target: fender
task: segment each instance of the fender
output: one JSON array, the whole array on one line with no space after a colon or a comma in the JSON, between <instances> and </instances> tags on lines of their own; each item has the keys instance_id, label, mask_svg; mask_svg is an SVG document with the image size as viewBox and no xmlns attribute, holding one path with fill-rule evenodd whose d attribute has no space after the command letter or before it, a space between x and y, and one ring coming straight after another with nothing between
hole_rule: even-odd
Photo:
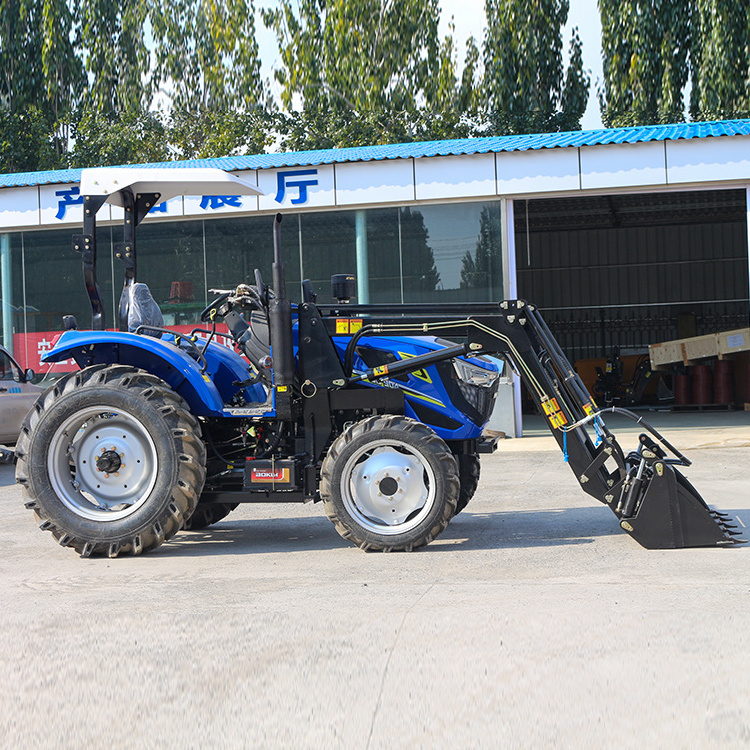
<instances>
[{"instance_id":1,"label":"fender","mask_svg":"<svg viewBox=\"0 0 750 750\"><path fill-rule=\"evenodd\" d=\"M210 344L206 352L207 372L201 373L201 365L184 351L166 340L153 337L122 332L80 331L64 331L51 350L42 355L41 362L57 362L72 358L80 368L98 364L124 364L142 369L162 379L187 402L193 414L201 416L228 416L224 406L238 390L231 383L236 380L242 381L249 377L249 366L239 355L218 344ZM246 390L245 395L250 401L264 401L264 392L255 393L259 386ZM213 382L212 375L222 387L222 393Z\"/></svg>"}]
</instances>

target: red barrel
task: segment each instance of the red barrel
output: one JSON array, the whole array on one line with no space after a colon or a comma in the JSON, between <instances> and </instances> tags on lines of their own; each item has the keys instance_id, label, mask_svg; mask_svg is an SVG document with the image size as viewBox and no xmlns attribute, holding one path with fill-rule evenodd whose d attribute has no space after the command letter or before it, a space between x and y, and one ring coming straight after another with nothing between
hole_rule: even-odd
<instances>
[{"instance_id":1,"label":"red barrel","mask_svg":"<svg viewBox=\"0 0 750 750\"><path fill-rule=\"evenodd\" d=\"M700 405L711 404L712 390L711 369L709 365L696 365L692 367L692 398L693 404Z\"/></svg>"},{"instance_id":2,"label":"red barrel","mask_svg":"<svg viewBox=\"0 0 750 750\"><path fill-rule=\"evenodd\" d=\"M686 405L691 403L690 394L691 396L691 385L690 376L687 374L675 374L673 383L675 402L676 405Z\"/></svg>"},{"instance_id":3,"label":"red barrel","mask_svg":"<svg viewBox=\"0 0 750 750\"><path fill-rule=\"evenodd\" d=\"M717 360L714 365L713 375L714 393L714 402L718 404L726 404L733 403L734 399L734 365L732 361L728 360Z\"/></svg>"}]
</instances>

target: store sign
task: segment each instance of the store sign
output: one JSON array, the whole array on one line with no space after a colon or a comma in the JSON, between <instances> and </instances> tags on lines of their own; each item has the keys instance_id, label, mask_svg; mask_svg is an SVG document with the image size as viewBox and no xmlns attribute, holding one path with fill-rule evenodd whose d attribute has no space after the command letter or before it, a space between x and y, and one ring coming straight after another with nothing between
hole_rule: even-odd
<instances>
[{"instance_id":1,"label":"store sign","mask_svg":"<svg viewBox=\"0 0 750 750\"><path fill-rule=\"evenodd\" d=\"M287 189L291 189L296 192L296 196L290 199L291 205L300 205L308 203L308 187L317 186L318 182L317 176L318 170L314 168L312 169L281 171L277 172L277 190L274 200L278 203L282 204L286 196Z\"/></svg>"},{"instance_id":2,"label":"store sign","mask_svg":"<svg viewBox=\"0 0 750 750\"><path fill-rule=\"evenodd\" d=\"M41 358L44 354L51 350L61 335L61 331L43 331L45 332L17 333L13 335L14 356L23 369L32 368L37 374L45 374L49 372L62 373L73 371L78 369L73 359L58 363L42 363Z\"/></svg>"},{"instance_id":3,"label":"store sign","mask_svg":"<svg viewBox=\"0 0 750 750\"><path fill-rule=\"evenodd\" d=\"M83 205L83 196L81 196L79 187L75 186L65 189L55 191L55 196L59 197L58 204L58 208L55 217L58 220L64 220L69 206Z\"/></svg>"},{"instance_id":4,"label":"store sign","mask_svg":"<svg viewBox=\"0 0 750 750\"><path fill-rule=\"evenodd\" d=\"M327 207L336 205L335 191L334 166L329 164L312 167L285 169L258 170L258 184L264 195L258 197L260 210L277 210L281 207Z\"/></svg>"}]
</instances>

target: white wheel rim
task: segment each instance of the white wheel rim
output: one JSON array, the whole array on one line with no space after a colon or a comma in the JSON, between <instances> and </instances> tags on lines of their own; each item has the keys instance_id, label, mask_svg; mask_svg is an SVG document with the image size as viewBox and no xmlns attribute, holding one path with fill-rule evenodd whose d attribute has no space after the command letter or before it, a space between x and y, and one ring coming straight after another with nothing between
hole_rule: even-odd
<instances>
[{"instance_id":1,"label":"white wheel rim","mask_svg":"<svg viewBox=\"0 0 750 750\"><path fill-rule=\"evenodd\" d=\"M436 497L436 479L434 471L421 453L411 445L396 439L373 441L356 451L346 462L341 479L341 493L346 510L359 525L368 531L383 535L395 535L407 532L418 526L431 511Z\"/></svg>"},{"instance_id":2,"label":"white wheel rim","mask_svg":"<svg viewBox=\"0 0 750 750\"><path fill-rule=\"evenodd\" d=\"M140 421L126 411L108 406L103 405L87 408L69 417L58 429L50 442L47 461L48 473L52 487L64 505L81 518L98 521L115 521L131 515L146 502L156 482L159 464L155 445L148 431Z\"/></svg>"}]
</instances>

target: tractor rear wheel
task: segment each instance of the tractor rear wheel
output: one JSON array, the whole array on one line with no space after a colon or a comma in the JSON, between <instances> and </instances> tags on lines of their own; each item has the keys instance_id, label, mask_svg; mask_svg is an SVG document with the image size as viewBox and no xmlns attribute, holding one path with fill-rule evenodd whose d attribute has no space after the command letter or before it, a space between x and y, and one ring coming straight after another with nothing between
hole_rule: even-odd
<instances>
[{"instance_id":1,"label":"tractor rear wheel","mask_svg":"<svg viewBox=\"0 0 750 750\"><path fill-rule=\"evenodd\" d=\"M22 486L25 505L34 511L41 529L50 531L61 546L74 547L82 556L136 554L153 549L177 533L194 510L205 479L205 447L200 437L200 425L183 400L160 379L129 366L94 366L64 377L45 392L26 417L17 446L18 459L16 477Z\"/></svg>"},{"instance_id":2,"label":"tractor rear wheel","mask_svg":"<svg viewBox=\"0 0 750 750\"><path fill-rule=\"evenodd\" d=\"M481 467L479 455L475 453L470 454L461 454L456 456L458 464L460 487L460 493L456 508L455 514L460 513L468 504L474 495L476 491L480 477L480 473Z\"/></svg>"},{"instance_id":3,"label":"tractor rear wheel","mask_svg":"<svg viewBox=\"0 0 750 750\"><path fill-rule=\"evenodd\" d=\"M403 416L377 416L363 420L351 426L335 440L322 464L320 489L327 515L341 535L363 549L408 551L427 544L444 530L454 513L459 493L459 484L456 460L443 440L424 424Z\"/></svg>"}]
</instances>

